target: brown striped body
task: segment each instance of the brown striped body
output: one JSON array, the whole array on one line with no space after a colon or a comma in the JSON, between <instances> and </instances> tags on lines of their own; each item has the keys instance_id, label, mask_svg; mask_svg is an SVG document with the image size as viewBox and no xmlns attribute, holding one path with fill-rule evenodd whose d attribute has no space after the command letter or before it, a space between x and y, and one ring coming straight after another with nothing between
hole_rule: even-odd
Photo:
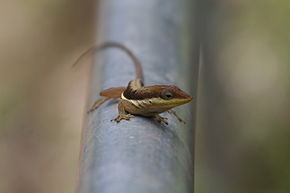
<instances>
[{"instance_id":1,"label":"brown striped body","mask_svg":"<svg viewBox=\"0 0 290 193\"><path fill-rule=\"evenodd\" d=\"M169 110L170 109L176 106L187 103L192 100L191 96L190 96L183 91L178 88L178 87L170 85L165 85L143 86L142 81L137 79L130 81L125 91L121 95L121 101L124 105L126 112L137 115L149 116L153 116ZM173 96L170 98L163 97L166 92L171 94Z\"/></svg>"},{"instance_id":2,"label":"brown striped body","mask_svg":"<svg viewBox=\"0 0 290 193\"><path fill-rule=\"evenodd\" d=\"M166 111L176 116L179 121L184 122L171 108L190 102L192 99L192 97L177 87L172 85L163 85L143 86L143 73L140 60L126 47L122 44L115 42L107 42L98 46L94 46L89 49L82 54L80 56L76 61L73 66L75 66L86 54L102 50L108 48L113 47L118 48L124 51L132 60L135 66L136 72L136 77L134 80L130 81L127 87L120 87L110 88L103 91L99 95L103 97L96 101L89 111L90 113L96 109L106 101L111 98L120 98L118 105L119 116L112 120L119 122L122 120L129 120L135 115L150 116L154 116L158 121L163 123L168 124L167 119L158 115Z\"/></svg>"}]
</instances>

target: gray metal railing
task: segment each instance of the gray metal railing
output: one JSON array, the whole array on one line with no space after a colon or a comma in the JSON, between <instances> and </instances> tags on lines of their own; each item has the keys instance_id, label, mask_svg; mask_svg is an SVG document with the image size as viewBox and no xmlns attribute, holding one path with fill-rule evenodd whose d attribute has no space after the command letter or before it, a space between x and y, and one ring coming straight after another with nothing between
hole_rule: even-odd
<instances>
[{"instance_id":1,"label":"gray metal railing","mask_svg":"<svg viewBox=\"0 0 290 193\"><path fill-rule=\"evenodd\" d=\"M195 8L192 0L105 0L100 2L100 17L97 30L99 35L98 42L114 41L122 43L131 49L141 61L144 69L145 85L164 84L171 84L176 85L194 96L193 102L175 109L188 124L181 123L169 114L164 114L169 120L168 126L159 123L152 119L137 116L129 121L123 121L118 124L110 121L117 116L117 104L113 101L107 102L97 110L87 115L86 127L83 131L80 177L78 192L83 193L186 193L193 192L194 154L194 134L196 95L196 91L198 68L198 43L195 38L194 17ZM127 55L120 50L111 48L97 54L95 67L92 73L93 78L92 83L90 105L99 98L98 93L103 89L112 87L125 86L134 78L135 71L133 63Z\"/></svg>"}]
</instances>

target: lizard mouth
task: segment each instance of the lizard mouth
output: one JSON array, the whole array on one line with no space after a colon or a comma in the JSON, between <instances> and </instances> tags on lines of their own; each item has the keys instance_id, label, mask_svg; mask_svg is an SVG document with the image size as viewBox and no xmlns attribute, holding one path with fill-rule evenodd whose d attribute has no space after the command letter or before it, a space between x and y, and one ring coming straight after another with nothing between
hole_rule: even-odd
<instances>
[{"instance_id":1,"label":"lizard mouth","mask_svg":"<svg viewBox=\"0 0 290 193\"><path fill-rule=\"evenodd\" d=\"M190 98L180 99L174 99L170 101L164 103L164 106L170 107L174 107L182 105L191 102L189 101L193 101L192 100L191 96Z\"/></svg>"}]
</instances>

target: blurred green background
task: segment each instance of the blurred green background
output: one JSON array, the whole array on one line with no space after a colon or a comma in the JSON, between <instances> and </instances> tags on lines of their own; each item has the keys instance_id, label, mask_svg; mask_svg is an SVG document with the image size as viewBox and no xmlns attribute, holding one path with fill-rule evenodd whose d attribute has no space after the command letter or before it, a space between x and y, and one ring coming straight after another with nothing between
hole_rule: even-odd
<instances>
[{"instance_id":1,"label":"blurred green background","mask_svg":"<svg viewBox=\"0 0 290 193\"><path fill-rule=\"evenodd\" d=\"M290 69L290 57L289 53L290 43L290 1L284 0L258 0L254 1L246 0L201 0L201 23L203 42L203 63L201 67L201 72L198 103L198 113L196 165L196 192L217 193L290 193L290 188L290 81L289 77Z\"/></svg>"},{"instance_id":2,"label":"blurred green background","mask_svg":"<svg viewBox=\"0 0 290 193\"><path fill-rule=\"evenodd\" d=\"M245 193L290 193L290 125L289 114L290 82L289 78L290 46L290 0L221 0L207 3L202 11L201 27L204 31L204 60L201 69L198 104L198 117L196 143L196 183L195 188L197 193ZM88 65L72 70L70 66L81 52L92 44L95 31L96 2L89 0L57 0L19 1L1 0L0 13L0 154L0 193L68 193L74 191L77 178L82 119L85 109L88 74Z\"/></svg>"}]
</instances>

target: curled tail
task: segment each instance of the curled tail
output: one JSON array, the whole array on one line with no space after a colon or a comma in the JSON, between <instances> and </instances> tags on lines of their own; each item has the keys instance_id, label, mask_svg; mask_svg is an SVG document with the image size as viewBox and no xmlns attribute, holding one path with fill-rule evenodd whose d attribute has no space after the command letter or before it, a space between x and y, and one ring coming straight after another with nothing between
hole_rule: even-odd
<instances>
[{"instance_id":1,"label":"curled tail","mask_svg":"<svg viewBox=\"0 0 290 193\"><path fill-rule=\"evenodd\" d=\"M120 43L116 42L106 42L104 43L99 45L93 46L81 54L77 59L72 66L76 66L83 57L90 53L94 53L101 50L108 48L114 47L119 48L126 52L128 55L133 61L136 69L136 79L140 79L143 80L143 75L141 63L138 58L134 55L132 51L124 45Z\"/></svg>"}]
</instances>

